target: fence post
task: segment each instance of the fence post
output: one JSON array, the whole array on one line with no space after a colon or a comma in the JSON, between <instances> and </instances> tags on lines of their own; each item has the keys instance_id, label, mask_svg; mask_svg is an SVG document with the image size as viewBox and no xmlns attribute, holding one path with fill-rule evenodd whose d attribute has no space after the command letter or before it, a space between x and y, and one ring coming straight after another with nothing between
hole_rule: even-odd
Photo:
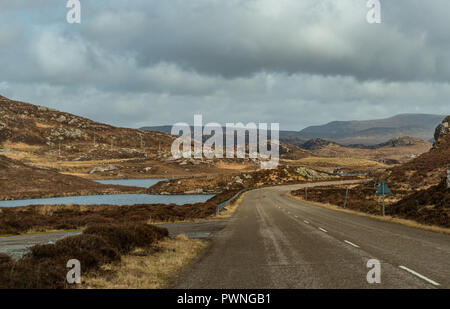
<instances>
[{"instance_id":1,"label":"fence post","mask_svg":"<svg viewBox=\"0 0 450 309\"><path fill-rule=\"evenodd\" d=\"M347 185L346 189L345 200L344 205L344 209L346 209L348 196L349 189Z\"/></svg>"}]
</instances>

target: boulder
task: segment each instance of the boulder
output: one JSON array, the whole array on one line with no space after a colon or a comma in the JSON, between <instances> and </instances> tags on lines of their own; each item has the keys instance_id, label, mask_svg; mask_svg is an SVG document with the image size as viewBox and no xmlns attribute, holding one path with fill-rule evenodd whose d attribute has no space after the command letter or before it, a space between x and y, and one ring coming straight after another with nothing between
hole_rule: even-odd
<instances>
[{"instance_id":1,"label":"boulder","mask_svg":"<svg viewBox=\"0 0 450 309\"><path fill-rule=\"evenodd\" d=\"M203 189L201 188L197 189L184 192L184 194L201 194L203 193Z\"/></svg>"},{"instance_id":2,"label":"boulder","mask_svg":"<svg viewBox=\"0 0 450 309\"><path fill-rule=\"evenodd\" d=\"M92 169L89 173L92 174L99 172L111 171L119 169L115 166L111 165L106 165L108 166L99 166Z\"/></svg>"},{"instance_id":3,"label":"boulder","mask_svg":"<svg viewBox=\"0 0 450 309\"><path fill-rule=\"evenodd\" d=\"M62 115L55 120L60 123L67 121L65 120L67 120L65 116L63 115Z\"/></svg>"},{"instance_id":4,"label":"boulder","mask_svg":"<svg viewBox=\"0 0 450 309\"><path fill-rule=\"evenodd\" d=\"M447 135L450 131L450 116L447 116L440 125L439 124L435 131L434 138L436 142L440 142L439 141L443 136Z\"/></svg>"}]
</instances>

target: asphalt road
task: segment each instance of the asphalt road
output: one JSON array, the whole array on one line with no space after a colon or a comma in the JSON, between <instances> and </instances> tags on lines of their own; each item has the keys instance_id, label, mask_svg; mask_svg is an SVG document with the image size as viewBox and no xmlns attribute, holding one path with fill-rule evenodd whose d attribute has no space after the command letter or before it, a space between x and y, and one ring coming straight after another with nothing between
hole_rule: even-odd
<instances>
[{"instance_id":1,"label":"asphalt road","mask_svg":"<svg viewBox=\"0 0 450 309\"><path fill-rule=\"evenodd\" d=\"M30 234L14 236L4 237L0 237L0 253L3 253L9 255L15 259L21 258L24 254L28 252L28 248L36 245L54 243L57 241L66 237L77 235L81 233L80 231L70 231L66 232L43 233L39 234Z\"/></svg>"},{"instance_id":2,"label":"asphalt road","mask_svg":"<svg viewBox=\"0 0 450 309\"><path fill-rule=\"evenodd\" d=\"M211 245L192 265L183 271L172 287L177 288L260 288L329 288L333 289L348 288L450 288L450 236L336 211L300 202L286 196L286 192L304 187L304 185L262 188L247 193L236 213L224 229L213 234ZM368 271L367 262L372 259L378 259L381 264L381 283L369 284L366 279Z\"/></svg>"}]
</instances>

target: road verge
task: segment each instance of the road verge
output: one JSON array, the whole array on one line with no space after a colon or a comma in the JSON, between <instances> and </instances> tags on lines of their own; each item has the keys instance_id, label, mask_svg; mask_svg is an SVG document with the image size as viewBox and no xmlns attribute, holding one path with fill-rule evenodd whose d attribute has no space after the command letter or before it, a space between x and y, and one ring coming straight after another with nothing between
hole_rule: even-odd
<instances>
[{"instance_id":1,"label":"road verge","mask_svg":"<svg viewBox=\"0 0 450 309\"><path fill-rule=\"evenodd\" d=\"M370 214L348 209L344 209L336 205L322 203L306 200L297 196L292 195L291 192L286 192L285 195L290 198L310 205L315 206L326 208L332 210L346 213L360 216L367 217L381 221L394 223L399 224L406 226L420 229L439 233L446 234L450 234L450 229L442 227L436 226L424 225L412 220L402 219L390 216L381 216Z\"/></svg>"}]
</instances>

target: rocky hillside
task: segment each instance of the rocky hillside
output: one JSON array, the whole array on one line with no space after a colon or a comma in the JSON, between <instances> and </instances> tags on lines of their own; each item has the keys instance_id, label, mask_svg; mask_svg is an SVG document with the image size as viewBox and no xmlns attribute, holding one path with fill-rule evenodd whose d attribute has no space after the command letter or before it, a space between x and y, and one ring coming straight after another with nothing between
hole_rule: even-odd
<instances>
[{"instance_id":1,"label":"rocky hillside","mask_svg":"<svg viewBox=\"0 0 450 309\"><path fill-rule=\"evenodd\" d=\"M177 194L181 193L188 194L216 193L241 190L246 188L255 187L259 187L265 185L274 185L312 181L334 180L340 177L299 166L291 166L280 165L276 169L268 170L263 170L232 175L218 175L211 177L194 177L183 179L176 179L159 182L148 190L149 193L168 194Z\"/></svg>"},{"instance_id":2,"label":"rocky hillside","mask_svg":"<svg viewBox=\"0 0 450 309\"><path fill-rule=\"evenodd\" d=\"M113 158L144 157L159 150L169 150L173 139L169 134L116 127L92 121L88 119L41 106L10 100L4 97L0 97L0 143L4 149L15 151L28 150L38 155L43 155L47 157L61 157L65 160L91 160Z\"/></svg>"},{"instance_id":3,"label":"rocky hillside","mask_svg":"<svg viewBox=\"0 0 450 309\"><path fill-rule=\"evenodd\" d=\"M391 168L377 175L377 184L381 179L385 179L394 195L386 197L386 213L397 217L415 220L422 223L450 227L450 153L450 115L435 129L435 137L436 141L431 150L405 163ZM348 208L370 213L380 214L380 197L375 195L375 187L371 183L351 187ZM311 190L309 198L314 201L339 205L344 205L346 187L329 186Z\"/></svg>"},{"instance_id":4,"label":"rocky hillside","mask_svg":"<svg viewBox=\"0 0 450 309\"><path fill-rule=\"evenodd\" d=\"M332 145L336 145L338 144L327 140L325 140L320 138L316 138L307 141L299 146L303 149L310 150L316 150L321 149L327 146Z\"/></svg>"},{"instance_id":5,"label":"rocky hillside","mask_svg":"<svg viewBox=\"0 0 450 309\"><path fill-rule=\"evenodd\" d=\"M388 170L386 178L396 186L409 188L413 190L424 189L437 185L446 174L447 169L450 164L450 133L449 135L450 116L447 116L437 127L435 131L435 137L436 141L431 150L412 160L406 163Z\"/></svg>"},{"instance_id":6,"label":"rocky hillside","mask_svg":"<svg viewBox=\"0 0 450 309\"><path fill-rule=\"evenodd\" d=\"M4 97L0 97L0 154L38 168L55 168L58 172L93 179L148 178L164 178L183 177L195 175L206 175L256 169L259 165L249 160L237 163L224 160L172 160L171 146L175 137L167 133L116 127L45 107L17 101L10 100ZM290 156L297 157L303 155L301 150L297 149L281 148Z\"/></svg>"},{"instance_id":7,"label":"rocky hillside","mask_svg":"<svg viewBox=\"0 0 450 309\"><path fill-rule=\"evenodd\" d=\"M435 225L450 227L450 181L443 177L439 185L433 186L426 190L422 190L412 194L404 198L397 203L391 206L391 211L395 215L424 222ZM450 178L450 171L449 173L449 180Z\"/></svg>"}]
</instances>

